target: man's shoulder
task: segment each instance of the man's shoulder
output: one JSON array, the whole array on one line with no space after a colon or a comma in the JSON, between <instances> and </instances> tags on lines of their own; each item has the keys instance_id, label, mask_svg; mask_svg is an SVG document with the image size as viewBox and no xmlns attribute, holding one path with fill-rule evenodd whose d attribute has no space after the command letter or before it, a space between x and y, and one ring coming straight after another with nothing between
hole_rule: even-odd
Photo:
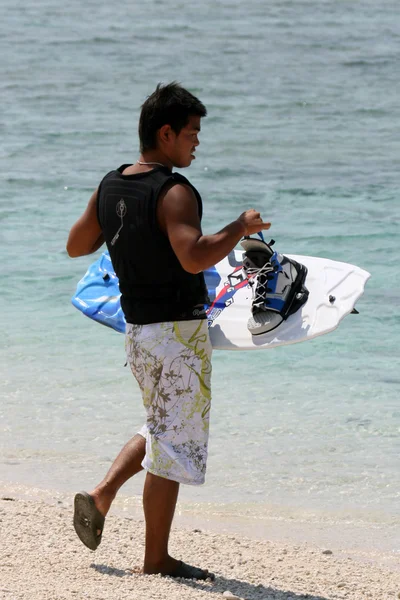
<instances>
[{"instance_id":1,"label":"man's shoulder","mask_svg":"<svg viewBox=\"0 0 400 600\"><path fill-rule=\"evenodd\" d=\"M179 183L184 185L188 185L189 187L194 188L194 187L186 177L179 173L175 172L173 173L172 174L172 181L176 182L174 183Z\"/></svg>"},{"instance_id":2,"label":"man's shoulder","mask_svg":"<svg viewBox=\"0 0 400 600\"><path fill-rule=\"evenodd\" d=\"M196 188L191 184L187 178L178 173L173 173L166 187L165 196L166 201L173 206L174 205L187 206L188 210L196 210L201 220L203 210L202 207L202 200L200 195Z\"/></svg>"},{"instance_id":3,"label":"man's shoulder","mask_svg":"<svg viewBox=\"0 0 400 600\"><path fill-rule=\"evenodd\" d=\"M128 163L120 166L109 171L104 175L103 180L120 175L129 167L133 165Z\"/></svg>"},{"instance_id":4,"label":"man's shoulder","mask_svg":"<svg viewBox=\"0 0 400 600\"><path fill-rule=\"evenodd\" d=\"M189 181L184 178L180 177L176 178L173 175L166 183L161 194L172 201L178 201L186 199L193 199L195 195L193 186L191 185Z\"/></svg>"},{"instance_id":5,"label":"man's shoulder","mask_svg":"<svg viewBox=\"0 0 400 600\"><path fill-rule=\"evenodd\" d=\"M186 186L186 189L189 194L192 195L191 192L189 192L188 188L193 191L198 201L202 201L200 195L198 191L192 183L184 176L179 173L173 173L172 175L172 179L173 183L183 186Z\"/></svg>"}]
</instances>

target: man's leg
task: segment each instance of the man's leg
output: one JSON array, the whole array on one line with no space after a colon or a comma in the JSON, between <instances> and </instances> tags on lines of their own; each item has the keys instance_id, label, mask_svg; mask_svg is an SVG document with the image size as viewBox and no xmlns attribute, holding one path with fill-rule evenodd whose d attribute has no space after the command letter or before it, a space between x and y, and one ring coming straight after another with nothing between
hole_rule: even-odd
<instances>
[{"instance_id":1,"label":"man's leg","mask_svg":"<svg viewBox=\"0 0 400 600\"><path fill-rule=\"evenodd\" d=\"M112 502L121 486L131 477L143 469L141 464L145 455L146 440L142 435L137 434L123 447L102 482L98 484L90 494L94 500L97 509L104 517L108 512Z\"/></svg>"},{"instance_id":2,"label":"man's leg","mask_svg":"<svg viewBox=\"0 0 400 600\"><path fill-rule=\"evenodd\" d=\"M154 574L159 573L176 577L203 580L208 579L212 580L216 577L207 570L189 565L171 557L168 552L168 542L179 490L179 483L147 472L143 497L144 510L146 523L146 541L143 573L148 574Z\"/></svg>"},{"instance_id":3,"label":"man's leg","mask_svg":"<svg viewBox=\"0 0 400 600\"><path fill-rule=\"evenodd\" d=\"M206 321L190 321L179 323L159 323L141 326L127 325L127 353L132 370L142 390L147 416L146 454L142 463L147 472L143 497L146 526L146 545L143 571L147 574L155 573L193 579L203 579L214 577L208 571L188 565L171 557L168 552L168 542L179 490L179 482L200 484L204 482L207 453L209 414L211 398L210 387L211 364L210 360L212 349Z\"/></svg>"},{"instance_id":4,"label":"man's leg","mask_svg":"<svg viewBox=\"0 0 400 600\"><path fill-rule=\"evenodd\" d=\"M74 504L74 517L73 522L76 533L84 545L95 551L101 541L105 518L107 514L119 488L131 477L142 469L141 463L145 455L146 439L138 433L125 445L115 460L102 482L89 494L82 492L75 495Z\"/></svg>"},{"instance_id":5,"label":"man's leg","mask_svg":"<svg viewBox=\"0 0 400 600\"><path fill-rule=\"evenodd\" d=\"M144 564L144 573L149 574L160 573L165 575L173 573L179 565L179 561L169 556L168 551L168 543L170 531L175 509L179 490L179 483L174 481L157 476L147 472L143 495L143 502L146 525L146 542Z\"/></svg>"}]
</instances>

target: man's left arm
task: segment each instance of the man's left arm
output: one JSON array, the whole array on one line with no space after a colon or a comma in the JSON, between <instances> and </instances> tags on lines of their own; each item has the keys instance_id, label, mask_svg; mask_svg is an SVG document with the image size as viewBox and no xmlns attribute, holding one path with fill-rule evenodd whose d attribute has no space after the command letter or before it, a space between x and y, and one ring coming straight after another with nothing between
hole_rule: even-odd
<instances>
[{"instance_id":1,"label":"man's left arm","mask_svg":"<svg viewBox=\"0 0 400 600\"><path fill-rule=\"evenodd\" d=\"M69 256L73 258L90 254L96 251L104 243L104 239L100 225L98 221L96 208L97 202L98 188L92 195L86 208L83 214L71 228L66 246L67 251Z\"/></svg>"}]
</instances>

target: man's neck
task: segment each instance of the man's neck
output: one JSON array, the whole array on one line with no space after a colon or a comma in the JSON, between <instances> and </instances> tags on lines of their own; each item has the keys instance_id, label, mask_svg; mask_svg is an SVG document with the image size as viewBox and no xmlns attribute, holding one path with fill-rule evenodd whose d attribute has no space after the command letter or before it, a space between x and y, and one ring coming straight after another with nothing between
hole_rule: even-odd
<instances>
[{"instance_id":1,"label":"man's neck","mask_svg":"<svg viewBox=\"0 0 400 600\"><path fill-rule=\"evenodd\" d=\"M137 162L142 165L157 166L163 166L168 168L172 170L174 165L170 159L166 155L159 151L149 151L141 153Z\"/></svg>"}]
</instances>

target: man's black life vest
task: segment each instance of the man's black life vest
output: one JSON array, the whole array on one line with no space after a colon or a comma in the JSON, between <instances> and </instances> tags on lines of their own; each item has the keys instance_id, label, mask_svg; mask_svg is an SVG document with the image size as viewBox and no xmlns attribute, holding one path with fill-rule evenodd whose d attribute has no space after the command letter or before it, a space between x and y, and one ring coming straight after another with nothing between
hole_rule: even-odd
<instances>
[{"instance_id":1,"label":"man's black life vest","mask_svg":"<svg viewBox=\"0 0 400 600\"><path fill-rule=\"evenodd\" d=\"M186 178L179 174L173 173L166 167L158 167L151 171L129 175L121 174L129 165L122 165L119 169L112 171L105 176L99 187L97 206L97 215L111 258L114 269L118 277L121 294L121 304L127 323L140 324L206 318L204 304L209 301L203 273L191 274L183 269L175 254L167 237L160 229L157 219L157 202L162 188L169 182L182 183L191 187L196 195L200 220L202 216L202 202L199 194Z\"/></svg>"}]
</instances>

